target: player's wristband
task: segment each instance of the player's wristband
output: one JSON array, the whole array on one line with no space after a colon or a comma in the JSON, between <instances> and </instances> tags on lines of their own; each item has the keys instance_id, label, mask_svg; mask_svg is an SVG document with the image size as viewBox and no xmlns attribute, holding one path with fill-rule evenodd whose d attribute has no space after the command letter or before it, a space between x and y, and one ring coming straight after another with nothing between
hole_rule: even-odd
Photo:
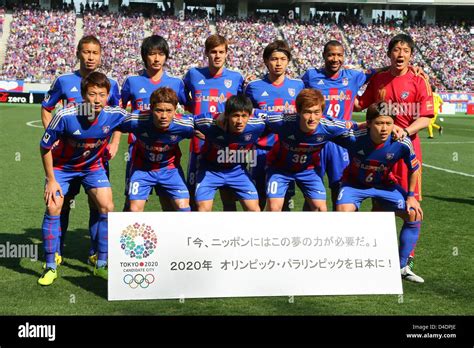
<instances>
[{"instance_id":1,"label":"player's wristband","mask_svg":"<svg viewBox=\"0 0 474 348\"><path fill-rule=\"evenodd\" d=\"M405 135L409 137L410 135L407 129L405 128L403 128L403 131L407 134Z\"/></svg>"},{"instance_id":2,"label":"player's wristband","mask_svg":"<svg viewBox=\"0 0 474 348\"><path fill-rule=\"evenodd\" d=\"M409 191L407 195L407 197L414 197L415 195L416 194L412 191Z\"/></svg>"}]
</instances>

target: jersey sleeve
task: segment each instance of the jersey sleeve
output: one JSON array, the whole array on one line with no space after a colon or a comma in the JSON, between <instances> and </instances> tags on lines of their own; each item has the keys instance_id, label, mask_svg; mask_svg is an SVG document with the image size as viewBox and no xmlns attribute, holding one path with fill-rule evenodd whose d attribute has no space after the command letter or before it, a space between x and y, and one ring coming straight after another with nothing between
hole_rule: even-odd
<instances>
[{"instance_id":1,"label":"jersey sleeve","mask_svg":"<svg viewBox=\"0 0 474 348\"><path fill-rule=\"evenodd\" d=\"M305 88L310 88L310 72L308 69L301 77L301 79L303 82Z\"/></svg>"},{"instance_id":2,"label":"jersey sleeve","mask_svg":"<svg viewBox=\"0 0 474 348\"><path fill-rule=\"evenodd\" d=\"M191 71L188 71L184 77L183 80L185 92L186 101L185 104L188 108L191 106L192 100L191 94L192 90L191 85Z\"/></svg>"},{"instance_id":3,"label":"jersey sleeve","mask_svg":"<svg viewBox=\"0 0 474 348\"><path fill-rule=\"evenodd\" d=\"M358 97L358 101L359 105L361 108L363 110L367 108L373 103L376 101L375 98L375 86L373 78L368 84L368 85L362 96Z\"/></svg>"},{"instance_id":4,"label":"jersey sleeve","mask_svg":"<svg viewBox=\"0 0 474 348\"><path fill-rule=\"evenodd\" d=\"M433 118L434 114L433 96L431 88L428 81L427 81L420 76L417 79L417 100L420 104L420 117L428 117Z\"/></svg>"},{"instance_id":5,"label":"jersey sleeve","mask_svg":"<svg viewBox=\"0 0 474 348\"><path fill-rule=\"evenodd\" d=\"M212 128L217 126L214 120L214 115L218 115L219 114L208 113L204 113L202 114L196 115L194 118L194 123L195 129L199 130L201 132L205 135L208 135Z\"/></svg>"},{"instance_id":6,"label":"jersey sleeve","mask_svg":"<svg viewBox=\"0 0 474 348\"><path fill-rule=\"evenodd\" d=\"M243 76L241 75L243 74L239 74L238 87L237 94L242 94L244 91L244 83L245 81Z\"/></svg>"},{"instance_id":7,"label":"jersey sleeve","mask_svg":"<svg viewBox=\"0 0 474 348\"><path fill-rule=\"evenodd\" d=\"M47 110L51 111L55 108L56 104L60 101L62 96L62 91L61 80L58 76L55 80L51 86L50 89L45 96L45 97L42 103L42 107Z\"/></svg>"},{"instance_id":8,"label":"jersey sleeve","mask_svg":"<svg viewBox=\"0 0 474 348\"><path fill-rule=\"evenodd\" d=\"M184 84L183 80L179 79L178 84L178 89L177 94L179 103L183 106L187 105L188 101L186 96L187 96L185 88L185 84Z\"/></svg>"},{"instance_id":9,"label":"jersey sleeve","mask_svg":"<svg viewBox=\"0 0 474 348\"><path fill-rule=\"evenodd\" d=\"M115 80L111 80L110 78L111 84L111 89L108 100L108 105L112 107L117 106L119 106L120 102L120 98L121 98L119 90L118 84Z\"/></svg>"},{"instance_id":10,"label":"jersey sleeve","mask_svg":"<svg viewBox=\"0 0 474 348\"><path fill-rule=\"evenodd\" d=\"M182 115L182 117L177 122L181 127L181 136L184 138L191 138L194 134L194 120L192 116L188 115Z\"/></svg>"},{"instance_id":11,"label":"jersey sleeve","mask_svg":"<svg viewBox=\"0 0 474 348\"><path fill-rule=\"evenodd\" d=\"M359 88L359 89L365 84L374 76L376 72L375 69L367 69L362 71L356 70L351 70L352 75L356 82L357 88Z\"/></svg>"},{"instance_id":12,"label":"jersey sleeve","mask_svg":"<svg viewBox=\"0 0 474 348\"><path fill-rule=\"evenodd\" d=\"M410 139L408 138L404 138L404 139L400 141L401 146L403 153L403 160L407 166L408 170L412 173L419 169L420 165L415 153L413 145Z\"/></svg>"},{"instance_id":13,"label":"jersey sleeve","mask_svg":"<svg viewBox=\"0 0 474 348\"><path fill-rule=\"evenodd\" d=\"M270 130L272 132L276 134L282 134L285 128L285 117L288 118L291 116L277 113L264 113L266 114L259 116L263 118L266 125ZM291 115L294 117L296 117L296 115Z\"/></svg>"},{"instance_id":14,"label":"jersey sleeve","mask_svg":"<svg viewBox=\"0 0 474 348\"><path fill-rule=\"evenodd\" d=\"M52 119L45 131L41 140L40 145L42 148L50 150L53 145L60 137L64 132L65 127L64 122L63 110L59 111Z\"/></svg>"},{"instance_id":15,"label":"jersey sleeve","mask_svg":"<svg viewBox=\"0 0 474 348\"><path fill-rule=\"evenodd\" d=\"M134 133L138 128L140 120L141 121L148 118L148 115L143 114L129 113L127 112L125 116L121 119L121 121L116 130L120 131L124 133Z\"/></svg>"},{"instance_id":16,"label":"jersey sleeve","mask_svg":"<svg viewBox=\"0 0 474 348\"><path fill-rule=\"evenodd\" d=\"M126 108L128 103L131 99L130 89L130 85L129 78L127 78L123 84L122 87L121 96L122 106L125 110Z\"/></svg>"}]
</instances>

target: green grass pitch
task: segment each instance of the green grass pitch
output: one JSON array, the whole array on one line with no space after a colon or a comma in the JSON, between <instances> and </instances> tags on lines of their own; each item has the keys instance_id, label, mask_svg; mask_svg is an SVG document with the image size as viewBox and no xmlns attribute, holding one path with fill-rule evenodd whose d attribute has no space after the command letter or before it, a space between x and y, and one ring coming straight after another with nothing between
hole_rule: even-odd
<instances>
[{"instance_id":1,"label":"green grass pitch","mask_svg":"<svg viewBox=\"0 0 474 348\"><path fill-rule=\"evenodd\" d=\"M60 277L53 286L43 288L36 284L42 269L42 262L15 258L0 258L0 315L262 315L474 315L474 240L472 215L474 210L474 116L459 115L443 117L444 135L428 141L426 131L421 132L424 162L439 169L423 167L423 206L425 217L417 250L415 271L425 278L425 284L403 283L404 297L391 295L379 296L331 296L297 297L291 302L288 297L213 299L190 299L182 303L176 300L132 301L107 302L105 281L91 277L91 269L85 262L89 241L87 229L88 211L85 193L81 192L72 211L65 254L66 262L60 268ZM0 138L1 158L0 243L39 244L40 261L42 257L41 226L44 209L42 195L44 176L39 153L39 143L43 128L27 126L27 122L34 121L33 125L40 126L40 105L11 105L1 104L0 109ZM119 153L111 163L111 179L116 210L121 210L124 201L123 197L126 139L123 135ZM150 211L159 210L158 198L153 195L146 209ZM301 210L303 196L298 192L295 201L295 210ZM220 200L216 197L215 210L220 210ZM183 151L183 165L187 163L187 151ZM365 203L363 211L370 207Z\"/></svg>"}]
</instances>

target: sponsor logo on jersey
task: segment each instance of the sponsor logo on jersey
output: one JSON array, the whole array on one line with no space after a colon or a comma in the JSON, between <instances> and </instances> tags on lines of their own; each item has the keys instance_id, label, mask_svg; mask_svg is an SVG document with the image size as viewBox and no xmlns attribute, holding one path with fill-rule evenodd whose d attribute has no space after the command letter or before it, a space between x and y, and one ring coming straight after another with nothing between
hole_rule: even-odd
<instances>
[{"instance_id":1,"label":"sponsor logo on jersey","mask_svg":"<svg viewBox=\"0 0 474 348\"><path fill-rule=\"evenodd\" d=\"M81 135L81 133L79 129L78 129L72 134L75 135Z\"/></svg>"},{"instance_id":2,"label":"sponsor logo on jersey","mask_svg":"<svg viewBox=\"0 0 474 348\"><path fill-rule=\"evenodd\" d=\"M365 155L364 151L363 150L359 150L357 153L361 155Z\"/></svg>"},{"instance_id":3,"label":"sponsor logo on jersey","mask_svg":"<svg viewBox=\"0 0 474 348\"><path fill-rule=\"evenodd\" d=\"M51 97L49 93L46 93L44 99L45 102L48 102L49 101Z\"/></svg>"},{"instance_id":4,"label":"sponsor logo on jersey","mask_svg":"<svg viewBox=\"0 0 474 348\"><path fill-rule=\"evenodd\" d=\"M201 80L197 83L200 85L205 85L205 81L203 80Z\"/></svg>"},{"instance_id":5,"label":"sponsor logo on jersey","mask_svg":"<svg viewBox=\"0 0 474 348\"><path fill-rule=\"evenodd\" d=\"M50 138L50 134L46 133L45 134L42 140L43 140L44 143L47 143L48 142Z\"/></svg>"},{"instance_id":6,"label":"sponsor logo on jersey","mask_svg":"<svg viewBox=\"0 0 474 348\"><path fill-rule=\"evenodd\" d=\"M139 93L144 94L142 93L146 93L148 92L144 89L146 88L141 88L139 92Z\"/></svg>"},{"instance_id":7,"label":"sponsor logo on jersey","mask_svg":"<svg viewBox=\"0 0 474 348\"><path fill-rule=\"evenodd\" d=\"M230 88L232 85L232 80L226 79L224 81L224 85L228 88Z\"/></svg>"},{"instance_id":8,"label":"sponsor logo on jersey","mask_svg":"<svg viewBox=\"0 0 474 348\"><path fill-rule=\"evenodd\" d=\"M75 87L71 88L70 92L78 92L78 88L77 90L76 86L73 86Z\"/></svg>"},{"instance_id":9,"label":"sponsor logo on jersey","mask_svg":"<svg viewBox=\"0 0 474 348\"><path fill-rule=\"evenodd\" d=\"M321 78L317 84L320 85L324 85L324 82Z\"/></svg>"},{"instance_id":10,"label":"sponsor logo on jersey","mask_svg":"<svg viewBox=\"0 0 474 348\"><path fill-rule=\"evenodd\" d=\"M296 92L294 88L288 88L288 92L291 97L294 97Z\"/></svg>"},{"instance_id":11,"label":"sponsor logo on jersey","mask_svg":"<svg viewBox=\"0 0 474 348\"><path fill-rule=\"evenodd\" d=\"M295 136L294 135L290 135L289 137L288 135L288 139L295 140Z\"/></svg>"},{"instance_id":12,"label":"sponsor logo on jersey","mask_svg":"<svg viewBox=\"0 0 474 348\"><path fill-rule=\"evenodd\" d=\"M264 91L261 95L262 96L268 96L270 95L266 92L268 91Z\"/></svg>"}]
</instances>

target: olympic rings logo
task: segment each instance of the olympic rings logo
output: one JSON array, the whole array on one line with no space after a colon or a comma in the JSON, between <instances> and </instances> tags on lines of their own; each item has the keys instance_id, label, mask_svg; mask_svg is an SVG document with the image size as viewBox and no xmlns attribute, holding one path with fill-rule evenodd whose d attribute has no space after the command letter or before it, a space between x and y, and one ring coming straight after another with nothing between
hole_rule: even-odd
<instances>
[{"instance_id":1,"label":"olympic rings logo","mask_svg":"<svg viewBox=\"0 0 474 348\"><path fill-rule=\"evenodd\" d=\"M121 249L124 250L125 254L131 258L140 259L144 259L150 256L155 250L157 246L157 237L154 231L151 226L144 224L135 223L135 224L127 226L127 228L122 231L120 238Z\"/></svg>"},{"instance_id":2,"label":"olympic rings logo","mask_svg":"<svg viewBox=\"0 0 474 348\"><path fill-rule=\"evenodd\" d=\"M123 278L123 282L128 285L133 289L135 289L139 287L144 288L148 288L150 284L151 284L155 281L155 277L154 275L150 273L145 275L145 276L139 273L134 276L131 274L126 274Z\"/></svg>"}]
</instances>

